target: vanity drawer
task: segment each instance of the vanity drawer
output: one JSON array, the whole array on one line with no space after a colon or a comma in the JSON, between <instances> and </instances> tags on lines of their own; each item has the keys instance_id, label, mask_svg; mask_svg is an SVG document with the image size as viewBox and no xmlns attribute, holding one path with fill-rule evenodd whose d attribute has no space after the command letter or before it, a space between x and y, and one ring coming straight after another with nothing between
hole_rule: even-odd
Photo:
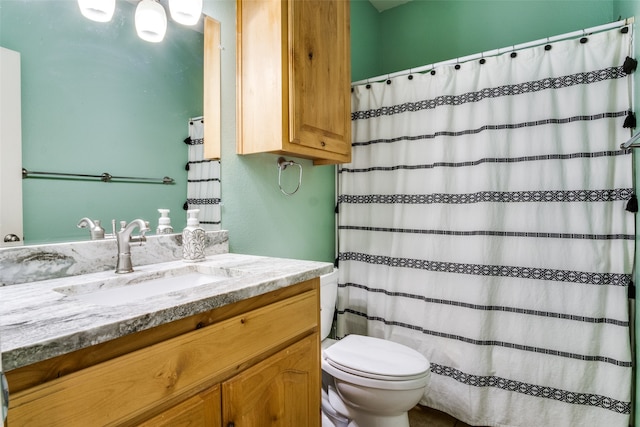
<instances>
[{"instance_id":1,"label":"vanity drawer","mask_svg":"<svg viewBox=\"0 0 640 427\"><path fill-rule=\"evenodd\" d=\"M26 425L33 426L110 425L135 424L194 395L234 375L307 335L318 333L318 290L314 289L297 295L136 351L11 395L9 415L9 427Z\"/></svg>"}]
</instances>

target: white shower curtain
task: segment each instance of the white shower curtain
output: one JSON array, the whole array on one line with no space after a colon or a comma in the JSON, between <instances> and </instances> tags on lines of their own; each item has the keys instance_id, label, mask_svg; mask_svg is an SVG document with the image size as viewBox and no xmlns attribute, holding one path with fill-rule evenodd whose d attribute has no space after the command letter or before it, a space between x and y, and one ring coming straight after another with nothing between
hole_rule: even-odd
<instances>
[{"instance_id":1,"label":"white shower curtain","mask_svg":"<svg viewBox=\"0 0 640 427\"><path fill-rule=\"evenodd\" d=\"M221 200L220 169L220 160L210 160L204 159L204 118L191 118L188 125L189 137L184 141L188 144L187 183L187 200L184 205L184 209L200 209L199 216L201 226L208 231L220 230L221 218L220 206Z\"/></svg>"},{"instance_id":2,"label":"white shower curtain","mask_svg":"<svg viewBox=\"0 0 640 427\"><path fill-rule=\"evenodd\" d=\"M339 168L339 267L338 337L358 333L397 341L419 350L431 361L431 382L422 402L475 426L628 426L631 407L631 358L627 291L631 279L634 238L634 215L624 209L633 192L631 154L618 148L632 134L622 126L630 109L630 78L621 67L630 51L631 35L618 29L588 36L585 41L570 40L493 57L437 69L432 73L398 77L389 81L353 88L353 162Z\"/></svg>"}]
</instances>

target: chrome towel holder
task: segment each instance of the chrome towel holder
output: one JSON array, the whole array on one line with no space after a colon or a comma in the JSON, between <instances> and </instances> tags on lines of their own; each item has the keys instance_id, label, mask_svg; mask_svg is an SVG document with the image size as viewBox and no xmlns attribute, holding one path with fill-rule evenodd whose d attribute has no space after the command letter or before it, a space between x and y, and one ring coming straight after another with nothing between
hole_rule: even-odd
<instances>
[{"instance_id":1,"label":"chrome towel holder","mask_svg":"<svg viewBox=\"0 0 640 427\"><path fill-rule=\"evenodd\" d=\"M278 185L281 192L286 195L290 196L296 193L299 189L301 185L302 179L302 167L300 164L293 161L288 161L283 157L279 157L277 161L278 173ZM281 181L281 177L282 171L286 169L288 166L292 166L294 165L298 166L299 170L299 177L297 187L290 193L286 191L282 188Z\"/></svg>"}]
</instances>

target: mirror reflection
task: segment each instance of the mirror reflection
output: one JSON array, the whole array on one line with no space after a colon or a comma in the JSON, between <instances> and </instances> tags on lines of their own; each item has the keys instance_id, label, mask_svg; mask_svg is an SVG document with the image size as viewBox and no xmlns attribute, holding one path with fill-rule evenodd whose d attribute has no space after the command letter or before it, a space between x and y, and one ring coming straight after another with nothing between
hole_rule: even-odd
<instances>
[{"instance_id":1,"label":"mirror reflection","mask_svg":"<svg viewBox=\"0 0 640 427\"><path fill-rule=\"evenodd\" d=\"M183 142L189 134L189 118L202 116L203 96L203 33L169 20L166 35L161 43L149 43L137 37L134 23L135 3L118 0L112 21L104 23L91 21L81 16L77 1L4 0L0 9L0 45L20 53L21 80L22 166L27 170L98 175L107 172L113 176L136 177L172 177L176 182L170 185L123 181L106 183L95 180L32 178L22 180L23 198L24 240L26 244L89 239L89 232L75 226L82 217L101 220L106 229L112 219L129 221L137 217L149 221L152 231L157 228L159 208L169 209L173 228L178 232L186 225L186 213L183 208L187 195L187 174L188 146Z\"/></svg>"}]
</instances>

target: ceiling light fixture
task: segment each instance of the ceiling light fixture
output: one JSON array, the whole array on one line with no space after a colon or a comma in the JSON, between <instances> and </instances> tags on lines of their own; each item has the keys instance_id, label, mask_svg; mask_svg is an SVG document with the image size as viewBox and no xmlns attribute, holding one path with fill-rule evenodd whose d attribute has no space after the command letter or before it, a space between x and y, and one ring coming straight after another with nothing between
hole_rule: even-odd
<instances>
[{"instance_id":1,"label":"ceiling light fixture","mask_svg":"<svg viewBox=\"0 0 640 427\"><path fill-rule=\"evenodd\" d=\"M145 41L154 42L158 42L162 41L165 35L167 27L167 19L165 9L155 0L143 0L136 6L135 17L135 25L138 36Z\"/></svg>"},{"instance_id":2,"label":"ceiling light fixture","mask_svg":"<svg viewBox=\"0 0 640 427\"><path fill-rule=\"evenodd\" d=\"M166 33L167 27L167 17L165 9L158 0L140 0L135 11L135 25L138 36L143 40L156 43L162 41ZM202 14L203 6L203 0L169 0L168 3L172 19L180 24L192 26L197 24ZM115 9L116 0L77 0L82 15L91 20L99 22L107 22L112 19Z\"/></svg>"},{"instance_id":3,"label":"ceiling light fixture","mask_svg":"<svg viewBox=\"0 0 640 427\"><path fill-rule=\"evenodd\" d=\"M203 0L169 0L169 8L172 19L177 22L184 25L195 25L198 21L202 13L203 5Z\"/></svg>"},{"instance_id":4,"label":"ceiling light fixture","mask_svg":"<svg viewBox=\"0 0 640 427\"><path fill-rule=\"evenodd\" d=\"M78 4L82 15L91 20L98 22L109 22L113 16L115 8L115 0L78 0Z\"/></svg>"}]
</instances>

